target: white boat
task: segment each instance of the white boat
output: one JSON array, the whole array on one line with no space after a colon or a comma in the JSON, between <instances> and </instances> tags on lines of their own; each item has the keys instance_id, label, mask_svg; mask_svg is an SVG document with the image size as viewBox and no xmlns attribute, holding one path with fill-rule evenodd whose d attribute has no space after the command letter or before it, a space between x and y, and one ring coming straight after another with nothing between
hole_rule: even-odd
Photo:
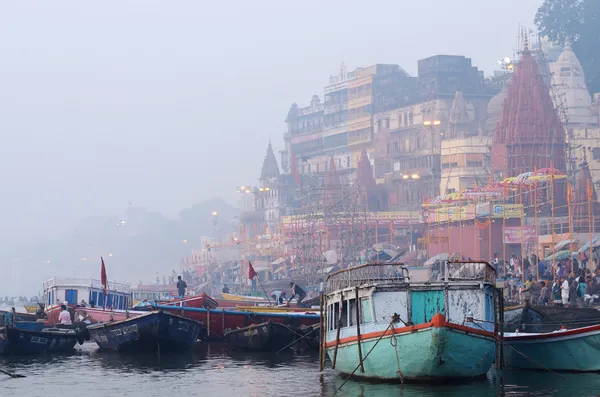
<instances>
[{"instance_id":1,"label":"white boat","mask_svg":"<svg viewBox=\"0 0 600 397\"><path fill-rule=\"evenodd\" d=\"M104 307L116 310L124 310L131 307L132 301L131 286L127 284L112 282L108 282L108 286L106 296L104 293L104 288L100 280L96 280L91 278L59 278L55 277L44 282L43 286L44 290L43 301L45 304L45 312L49 323L56 323L58 319L58 314L60 311L60 306L66 302L70 306L76 306L83 300L89 305L93 304L97 307Z\"/></svg>"}]
</instances>

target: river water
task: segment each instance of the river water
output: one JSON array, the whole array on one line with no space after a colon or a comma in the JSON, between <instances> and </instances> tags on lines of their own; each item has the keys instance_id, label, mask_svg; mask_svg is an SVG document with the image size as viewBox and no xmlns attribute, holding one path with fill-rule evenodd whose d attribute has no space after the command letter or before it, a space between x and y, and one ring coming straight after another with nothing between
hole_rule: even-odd
<instances>
[{"instance_id":1,"label":"river water","mask_svg":"<svg viewBox=\"0 0 600 397\"><path fill-rule=\"evenodd\" d=\"M76 352L70 355L29 358L0 357L0 368L23 375L27 378L12 379L0 373L0 396L31 397L76 397L87 396L118 397L191 396L224 397L346 396L376 397L475 396L579 396L600 396L600 374L554 374L546 372L520 371L502 371L503 381L493 369L484 380L447 385L375 384L350 380L339 389L345 380L330 369L320 374L318 355L298 356L292 353L276 355L235 352L220 344L199 344L192 350L183 354L145 355L123 355L99 351L94 343L89 342L76 348Z\"/></svg>"}]
</instances>

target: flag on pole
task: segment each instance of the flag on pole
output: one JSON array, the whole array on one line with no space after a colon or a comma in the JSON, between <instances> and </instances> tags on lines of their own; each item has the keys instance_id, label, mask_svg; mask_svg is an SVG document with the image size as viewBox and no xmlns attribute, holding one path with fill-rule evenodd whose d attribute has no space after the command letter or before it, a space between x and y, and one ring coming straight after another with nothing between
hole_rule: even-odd
<instances>
[{"instance_id":1,"label":"flag on pole","mask_svg":"<svg viewBox=\"0 0 600 397\"><path fill-rule=\"evenodd\" d=\"M567 202L569 202L569 204L572 200L572 192L571 187L569 183L567 183Z\"/></svg>"},{"instance_id":2,"label":"flag on pole","mask_svg":"<svg viewBox=\"0 0 600 397\"><path fill-rule=\"evenodd\" d=\"M257 273L254 269L250 261L248 262L249 264L248 273L248 277L251 281L257 274Z\"/></svg>"},{"instance_id":3,"label":"flag on pole","mask_svg":"<svg viewBox=\"0 0 600 397\"><path fill-rule=\"evenodd\" d=\"M105 265L102 256L101 258L101 283L103 286L103 297L104 295L103 304L103 309L105 308L106 296L107 289L108 283L107 278Z\"/></svg>"},{"instance_id":4,"label":"flag on pole","mask_svg":"<svg viewBox=\"0 0 600 397\"><path fill-rule=\"evenodd\" d=\"M591 200L593 196L593 193L590 181L590 178L588 178L587 181L587 191L588 199Z\"/></svg>"}]
</instances>

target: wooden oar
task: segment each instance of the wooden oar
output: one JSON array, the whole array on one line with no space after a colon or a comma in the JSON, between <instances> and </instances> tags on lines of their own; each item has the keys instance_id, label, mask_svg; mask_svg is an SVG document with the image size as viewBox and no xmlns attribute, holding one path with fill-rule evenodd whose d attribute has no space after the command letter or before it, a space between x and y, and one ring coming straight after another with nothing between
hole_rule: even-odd
<instances>
[{"instance_id":1,"label":"wooden oar","mask_svg":"<svg viewBox=\"0 0 600 397\"><path fill-rule=\"evenodd\" d=\"M0 372L5 374L11 377L12 378L22 378L27 377L24 375L16 374L6 371L2 369L0 369Z\"/></svg>"}]
</instances>

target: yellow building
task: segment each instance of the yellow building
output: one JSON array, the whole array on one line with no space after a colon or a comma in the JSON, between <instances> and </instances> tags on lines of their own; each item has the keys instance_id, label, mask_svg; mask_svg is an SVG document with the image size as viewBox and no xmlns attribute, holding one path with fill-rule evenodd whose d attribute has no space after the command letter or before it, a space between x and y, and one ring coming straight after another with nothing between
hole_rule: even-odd
<instances>
[{"instance_id":1,"label":"yellow building","mask_svg":"<svg viewBox=\"0 0 600 397\"><path fill-rule=\"evenodd\" d=\"M492 138L488 136L474 136L470 137L450 139L441 141L441 169L440 192L446 194L457 192L476 186L481 186L488 183L489 177L488 158L492 142Z\"/></svg>"}]
</instances>

